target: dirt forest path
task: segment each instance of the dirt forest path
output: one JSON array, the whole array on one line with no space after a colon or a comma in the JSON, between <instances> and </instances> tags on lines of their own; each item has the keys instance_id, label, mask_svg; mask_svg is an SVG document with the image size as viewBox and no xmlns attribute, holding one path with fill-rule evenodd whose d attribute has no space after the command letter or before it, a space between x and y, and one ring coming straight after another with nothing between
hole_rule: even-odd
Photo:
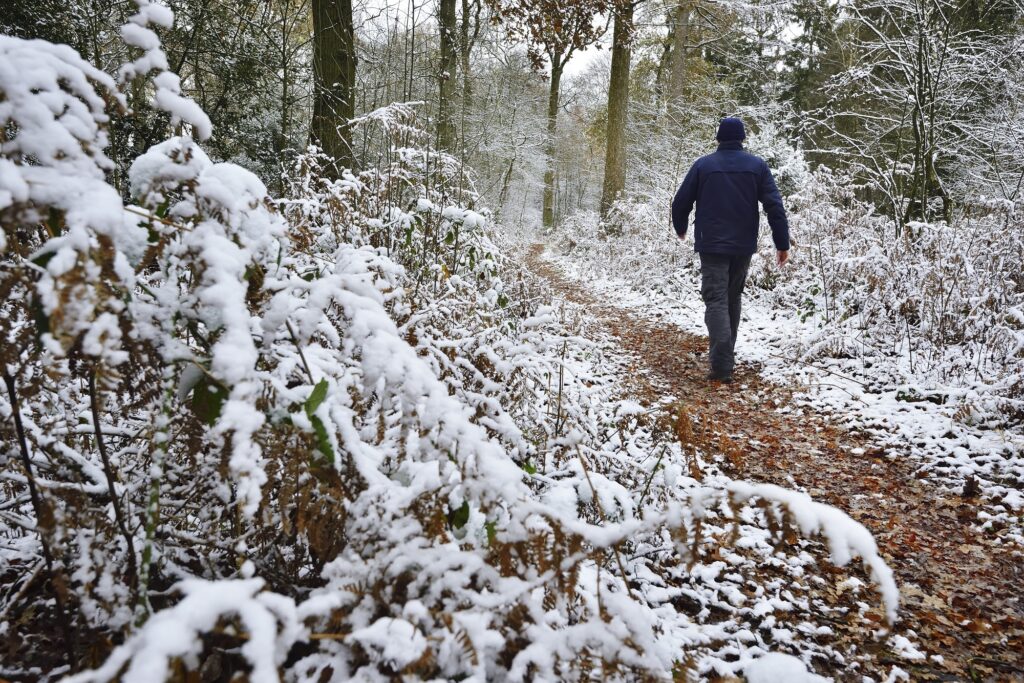
<instances>
[{"instance_id":1,"label":"dirt forest path","mask_svg":"<svg viewBox=\"0 0 1024 683\"><path fill-rule=\"evenodd\" d=\"M874 533L884 558L896 574L901 591L900 619L895 633L917 632L913 639L929 656L928 660L909 661L887 651L886 644L862 637L865 647L877 646L877 660L904 668L914 681L1024 681L1024 565L1020 554L995 544L971 529L976 503L915 477L913 464L905 458L888 458L863 437L841 430L806 408L797 417L791 390L762 381L755 367L739 365L732 386L711 385L704 379L706 339L686 333L676 326L648 321L620 308L596 300L542 257L543 245L532 246L526 266L550 282L553 294L584 307L637 361L634 391L640 401L650 405L667 393L685 400L693 417L743 447L731 475L743 479L804 487L811 496L847 512ZM778 414L776 400L794 408L789 414ZM840 680L843 672L832 672Z\"/></svg>"}]
</instances>

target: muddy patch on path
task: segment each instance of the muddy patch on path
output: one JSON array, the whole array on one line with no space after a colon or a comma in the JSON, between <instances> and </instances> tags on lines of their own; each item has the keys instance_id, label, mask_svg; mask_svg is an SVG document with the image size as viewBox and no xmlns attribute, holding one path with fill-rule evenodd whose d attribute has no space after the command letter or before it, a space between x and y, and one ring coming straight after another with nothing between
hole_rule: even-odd
<instances>
[{"instance_id":1,"label":"muddy patch on path","mask_svg":"<svg viewBox=\"0 0 1024 683\"><path fill-rule=\"evenodd\" d=\"M731 476L804 489L815 498L841 509L866 526L876 538L883 557L896 574L901 591L900 620L894 632L910 635L928 657L917 661L896 656L880 639L876 659L881 664L897 665L908 672L912 680L1024 681L1024 556L1018 551L995 544L972 528L980 501L950 493L916 477L913 465L899 453L887 453L863 437L831 425L825 417L793 402L793 390L761 381L757 367L739 365L732 386L706 382L706 341L675 326L655 323L590 296L579 282L571 281L543 257L543 246L533 245L527 259L527 267L550 282L554 295L584 307L593 319L613 335L638 363L629 388L644 404L653 405L669 395L685 404L692 421L713 432L731 455L728 461Z\"/></svg>"}]
</instances>

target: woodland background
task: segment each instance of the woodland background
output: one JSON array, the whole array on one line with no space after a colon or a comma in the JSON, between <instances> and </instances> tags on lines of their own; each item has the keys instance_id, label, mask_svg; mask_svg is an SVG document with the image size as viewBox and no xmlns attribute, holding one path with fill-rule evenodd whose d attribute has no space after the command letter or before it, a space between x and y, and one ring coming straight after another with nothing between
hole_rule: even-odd
<instances>
[{"instance_id":1,"label":"woodland background","mask_svg":"<svg viewBox=\"0 0 1024 683\"><path fill-rule=\"evenodd\" d=\"M1024 411L1024 133L1024 8L1015 0L788 1L416 0L355 5L348 0L13 2L0 9L0 361L3 365L0 492L3 676L14 679L228 680L238 670L260 681L421 678L533 680L755 675L758 660L789 676L841 675L897 676L889 660L856 639L879 638L914 661L914 634L871 629L896 623L898 596L893 578L865 527L797 492L730 479L726 448L678 401L643 407L623 394L627 365L573 307L553 308L544 282L522 265L530 245L546 241L588 279L617 278L651 301L682 299L693 288L694 260L670 233L668 203L690 162L711 150L719 117L743 116L750 150L767 159L786 198L794 235L794 266L781 271L755 257L749 300L779 320L770 347L795 363L824 363L895 406L936 406L899 440L924 460L924 476L983 496L977 531L1010 553L1024 542L1020 427ZM818 594L826 576L859 557L840 593ZM770 660L779 649L803 660Z\"/></svg>"}]
</instances>

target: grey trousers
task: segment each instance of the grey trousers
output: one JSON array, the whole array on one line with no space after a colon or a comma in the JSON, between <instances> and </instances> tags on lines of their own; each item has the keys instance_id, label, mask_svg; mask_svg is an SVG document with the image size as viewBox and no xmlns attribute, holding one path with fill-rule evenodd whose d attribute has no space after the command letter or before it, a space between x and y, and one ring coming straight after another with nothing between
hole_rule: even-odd
<instances>
[{"instance_id":1,"label":"grey trousers","mask_svg":"<svg viewBox=\"0 0 1024 683\"><path fill-rule=\"evenodd\" d=\"M734 352L741 311L741 301L751 257L701 253L701 294L705 304L705 321L708 331L710 368L712 373L719 376L731 375L734 367Z\"/></svg>"}]
</instances>

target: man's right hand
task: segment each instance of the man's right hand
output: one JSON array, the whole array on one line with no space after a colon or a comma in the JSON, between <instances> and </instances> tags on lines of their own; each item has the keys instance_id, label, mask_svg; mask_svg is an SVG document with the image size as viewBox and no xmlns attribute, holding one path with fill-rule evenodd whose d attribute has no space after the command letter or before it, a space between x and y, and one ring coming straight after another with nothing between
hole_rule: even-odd
<instances>
[{"instance_id":1,"label":"man's right hand","mask_svg":"<svg viewBox=\"0 0 1024 683\"><path fill-rule=\"evenodd\" d=\"M785 265L788 261L789 257L789 250L785 251L777 251L777 263L780 268Z\"/></svg>"}]
</instances>

